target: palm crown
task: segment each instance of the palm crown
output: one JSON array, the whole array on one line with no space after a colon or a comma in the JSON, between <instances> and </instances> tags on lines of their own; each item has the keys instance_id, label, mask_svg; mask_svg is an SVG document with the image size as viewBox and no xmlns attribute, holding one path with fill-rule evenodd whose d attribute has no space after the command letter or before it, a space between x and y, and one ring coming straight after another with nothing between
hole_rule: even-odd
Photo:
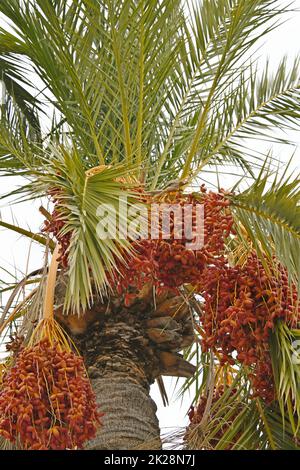
<instances>
[{"instance_id":1,"label":"palm crown","mask_svg":"<svg viewBox=\"0 0 300 470\"><path fill-rule=\"evenodd\" d=\"M3 175L24 176L24 186L7 195L15 199L43 197L54 189L60 196L60 210L64 223L62 234L70 237L68 252L68 280L64 299L66 311L84 309L91 305L94 291L103 296L108 289L110 275L131 249L129 240L98 239L96 210L99 203L112 204L118 212L118 198L126 193L128 206L136 200L135 186L140 185L150 193L166 188L175 181L196 189L212 173L218 187L218 177L229 170L237 176L237 183L228 196L237 234L227 241L226 251L232 263L242 264L250 253L255 251L266 269L276 259L287 270L290 284L297 287L299 280L300 230L299 203L300 194L298 177L290 176L288 168L279 175L276 160L247 147L249 139L285 142L275 129L296 129L300 121L300 66L298 57L290 68L284 58L274 75L267 66L258 72L253 52L258 41L281 21L290 7L279 1L257 0L204 0L200 2L182 2L178 0L73 0L1 0L0 11L8 26L0 30L1 74L6 96L1 111L0 147L0 169ZM202 326L196 326L195 341L185 352L186 359L197 361L197 373L185 382L182 393L194 386L196 401L206 390L204 413L200 421L203 431L200 437L192 428L186 438L189 447L197 447L236 448L296 448L300 412L299 365L292 361L293 343L300 331L281 322L271 334L270 347L277 400L268 406L261 398L250 399L249 367L242 363L220 365L218 353L201 350L199 339L203 333ZM1 220L0 225L29 237L52 250L55 244L45 233L36 234ZM186 286L190 308L201 316L204 301ZM220 397L214 395L216 383L223 387L226 381L226 390ZM9 305L2 319L11 318ZM221 432L224 421L234 424ZM103 171L88 171L101 166Z\"/></svg>"}]
</instances>

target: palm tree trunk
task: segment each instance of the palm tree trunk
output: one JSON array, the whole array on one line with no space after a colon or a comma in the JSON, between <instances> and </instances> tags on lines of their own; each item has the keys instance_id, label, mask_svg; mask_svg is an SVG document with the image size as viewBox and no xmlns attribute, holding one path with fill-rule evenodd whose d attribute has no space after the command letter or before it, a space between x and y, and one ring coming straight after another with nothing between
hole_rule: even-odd
<instances>
[{"instance_id":1,"label":"palm tree trunk","mask_svg":"<svg viewBox=\"0 0 300 470\"><path fill-rule=\"evenodd\" d=\"M187 362L178 352L193 342L193 323L188 307L182 302L182 298L174 296L173 292L157 296L154 304L151 287L140 291L131 304L125 306L124 297L112 296L104 301L96 298L92 308L81 315L63 315L62 310L64 291L63 282L57 284L55 317L70 332L84 359L97 399L100 412L104 413L103 424L94 440L87 445L87 449L125 450L140 448L151 450L161 448L160 431L156 411L156 406L150 396L150 385L161 375L168 375L180 377L191 377L195 371L195 367Z\"/></svg>"},{"instance_id":2,"label":"palm tree trunk","mask_svg":"<svg viewBox=\"0 0 300 470\"><path fill-rule=\"evenodd\" d=\"M149 390L134 382L129 379L123 378L111 378L107 377L103 378L100 377L91 381L97 397L99 407L105 414L103 418L103 425L98 432L96 438L88 444L87 448L94 450L106 449L109 450L124 450L140 448L155 449L161 449L160 432L158 422L156 415L156 405L149 395Z\"/></svg>"},{"instance_id":3,"label":"palm tree trunk","mask_svg":"<svg viewBox=\"0 0 300 470\"><path fill-rule=\"evenodd\" d=\"M103 425L99 430L96 438L87 445L87 449L125 450L138 448L157 449L161 448L159 423L156 414L157 407L150 396L150 385L158 374L158 360L152 348L148 348L148 342L143 334L141 324L134 315L127 314L123 321L118 321L114 318L109 318L106 322L100 321L96 322L88 330L80 342L80 346L97 399L100 412L104 412Z\"/></svg>"}]
</instances>

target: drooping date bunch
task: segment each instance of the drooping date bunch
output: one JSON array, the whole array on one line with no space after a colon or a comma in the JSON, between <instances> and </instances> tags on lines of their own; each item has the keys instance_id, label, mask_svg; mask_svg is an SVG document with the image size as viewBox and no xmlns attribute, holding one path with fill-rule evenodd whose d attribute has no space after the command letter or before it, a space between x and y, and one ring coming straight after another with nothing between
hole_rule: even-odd
<instances>
[{"instance_id":1,"label":"drooping date bunch","mask_svg":"<svg viewBox=\"0 0 300 470\"><path fill-rule=\"evenodd\" d=\"M180 191L168 192L153 196L145 191L141 186L136 186L137 201L146 203L149 208L149 235L147 239L132 240L130 254L124 254L125 262L121 264L117 261L116 273L113 279L108 275L119 292L128 291L129 286L140 290L146 282L151 282L158 288L177 288L186 283L197 283L200 275L207 264L214 265L223 260L225 241L232 231L233 221L229 206L229 200L227 194L222 190L217 193L207 190L203 184L198 194L185 194ZM72 233L70 232L64 233L65 218L60 209L60 192L54 188L50 193L55 206L50 220L45 221L44 231L53 235L60 244L60 261L63 267L68 267L68 250ZM150 237L151 215L151 203L159 206L159 218L156 238ZM162 211L175 206L180 208L181 216L178 224L176 213L171 210L167 232L162 223ZM203 219L199 219L198 210L199 206L203 206ZM195 247L197 240L201 247L189 248L188 243ZM186 216L185 209L188 205L192 209ZM189 231L185 228L189 225Z\"/></svg>"},{"instance_id":2,"label":"drooping date bunch","mask_svg":"<svg viewBox=\"0 0 300 470\"><path fill-rule=\"evenodd\" d=\"M58 450L82 448L85 442L93 438L100 423L101 414L98 413L94 394L86 374L82 358L69 351L63 351L55 345L51 345L48 339L44 339L33 346L24 348L17 355L15 364L4 376L3 385L0 395L0 435L13 442L18 438L24 450Z\"/></svg>"},{"instance_id":3,"label":"drooping date bunch","mask_svg":"<svg viewBox=\"0 0 300 470\"><path fill-rule=\"evenodd\" d=\"M214 265L219 263L223 258L226 238L230 235L232 229L233 221L229 208L229 201L226 197L225 193L221 191L219 193L207 192L206 188L202 186L202 195L196 197L193 195L176 195L175 199L183 208L187 205L192 205L192 238L187 238L183 229L182 239L175 239L176 228L173 220L171 234L169 240L159 240L154 255L155 266L157 266L157 277L162 284L169 287L178 287L186 283L196 283L204 268L208 265ZM187 243L192 243L196 245L196 237L203 230L203 246L192 249L187 248ZM197 222L196 212L199 205L203 206L203 221Z\"/></svg>"},{"instance_id":4,"label":"drooping date bunch","mask_svg":"<svg viewBox=\"0 0 300 470\"><path fill-rule=\"evenodd\" d=\"M274 400L274 384L269 343L270 333L275 327L278 320L286 322L289 327L296 327L299 323L300 315L297 288L289 283L286 270L276 262L268 266L269 273L255 254L251 254L244 266L229 267L225 262L221 265L208 267L201 276L199 291L205 300L203 314L200 320L204 333L202 341L204 350L212 348L217 351L220 356L221 363L235 363L235 358L243 364L249 367L249 376L251 380L255 396L259 396L268 402Z\"/></svg>"},{"instance_id":5,"label":"drooping date bunch","mask_svg":"<svg viewBox=\"0 0 300 470\"><path fill-rule=\"evenodd\" d=\"M208 192L206 188L202 185L200 194L185 194L181 192L171 192L159 199L154 199L155 204L161 204L161 211L179 205L182 215L178 223L174 210L170 215L168 233L160 221L157 239L150 238L133 242L134 255L127 259L126 265L118 267L123 276L117 280L120 291L127 290L129 286L135 286L139 288L146 282L150 281L159 288L177 288L186 283L194 284L198 282L199 278L206 266L213 266L223 262L224 258L225 241L233 230L233 219L229 207L230 203L224 191L218 193ZM185 218L185 209L188 205L191 209L189 216ZM203 209L203 217L197 215L200 205ZM189 223L189 231L185 228Z\"/></svg>"}]
</instances>

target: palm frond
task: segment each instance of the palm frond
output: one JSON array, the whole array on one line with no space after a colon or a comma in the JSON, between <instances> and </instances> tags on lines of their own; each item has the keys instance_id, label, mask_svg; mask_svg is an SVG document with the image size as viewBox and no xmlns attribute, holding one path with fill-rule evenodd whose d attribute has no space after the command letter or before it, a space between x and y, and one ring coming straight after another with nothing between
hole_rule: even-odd
<instances>
[{"instance_id":1,"label":"palm frond","mask_svg":"<svg viewBox=\"0 0 300 470\"><path fill-rule=\"evenodd\" d=\"M101 2L94 0L84 1L78 0L63 6L60 2L42 1L20 2L1 2L0 11L14 24L16 35L2 31L0 35L0 44L8 45L9 54L16 59L21 54L29 60L48 91L42 94L51 101L65 119L68 131L89 156L91 166L104 162L108 163L125 159L140 164L155 151L156 140L160 138L158 131L161 121L170 110L173 102L172 93L180 79L179 53L183 40L180 30L180 24L183 18L179 0L144 1L138 2L131 0ZM147 162L144 172L150 167Z\"/></svg>"},{"instance_id":2,"label":"palm frond","mask_svg":"<svg viewBox=\"0 0 300 470\"><path fill-rule=\"evenodd\" d=\"M47 237L37 233L32 232L17 225L11 224L6 222L2 220L0 220L0 227L10 230L22 236L24 236L44 246L48 246L53 249L54 245L53 241L47 239Z\"/></svg>"},{"instance_id":3,"label":"palm frond","mask_svg":"<svg viewBox=\"0 0 300 470\"><path fill-rule=\"evenodd\" d=\"M219 398L212 403L208 411L208 420L202 420L197 424L193 424L183 433L176 437L177 441L182 437L184 449L206 450L299 450L299 431L294 428L287 415L283 415L276 401L269 405L257 398L251 397L251 389L246 378L241 370L230 385L226 386ZM203 390L201 396L203 397L207 391Z\"/></svg>"},{"instance_id":4,"label":"palm frond","mask_svg":"<svg viewBox=\"0 0 300 470\"><path fill-rule=\"evenodd\" d=\"M270 142L289 143L283 136L283 131L289 129L295 129L299 126L300 80L300 70L299 57L297 57L292 67L287 70L286 59L283 59L274 76L269 72L268 64L265 70L261 75L256 71L249 70L249 77L243 72L234 86L226 91L223 97L215 102L211 109L210 120L202 136L195 176L206 165L215 163L221 165L231 161L254 176L253 170L262 165L262 159L259 154L247 148L250 139L259 139Z\"/></svg>"},{"instance_id":5,"label":"palm frond","mask_svg":"<svg viewBox=\"0 0 300 470\"><path fill-rule=\"evenodd\" d=\"M237 227L242 224L256 251L261 255L266 253L271 259L274 254L280 262L285 266L292 280L298 284L300 271L299 259L300 253L300 211L299 206L300 196L299 177L273 176L273 181L270 181L270 172L266 170L262 170L254 183L245 191L232 197L232 207ZM245 240L243 234L238 230L239 235Z\"/></svg>"},{"instance_id":6,"label":"palm frond","mask_svg":"<svg viewBox=\"0 0 300 470\"><path fill-rule=\"evenodd\" d=\"M223 94L239 75L246 59L257 40L274 28L274 24L279 16L287 9L281 6L281 2L274 2L257 0L250 2L243 0L214 1L205 1L199 6L194 8L194 22L193 34L191 34L195 39L197 49L201 51L198 57L194 54L189 54L192 60L202 59L206 83L209 83L201 111L196 119L193 135L188 149L186 161L183 168L182 178L186 178L192 170L202 145L202 138L210 121L212 110ZM210 38L214 39L210 44ZM239 61L243 58L242 63Z\"/></svg>"},{"instance_id":7,"label":"palm frond","mask_svg":"<svg viewBox=\"0 0 300 470\"><path fill-rule=\"evenodd\" d=\"M266 407L262 402L257 402L257 408L260 419L259 432L262 434L260 450L299 450L299 432L295 434L287 416L282 417L281 411L276 403Z\"/></svg>"},{"instance_id":8,"label":"palm frond","mask_svg":"<svg viewBox=\"0 0 300 470\"><path fill-rule=\"evenodd\" d=\"M32 185L31 191L35 191L37 195L46 194L54 191L58 193L60 219L64 221L64 226L61 231L61 235L70 234L70 244L68 248L69 265L68 270L68 283L65 300L65 309L78 312L84 310L92 303L92 296L97 293L101 295L105 294L110 284L109 277L116 266L118 260L122 262L125 255L130 249L130 237L125 237L122 232L122 224L128 227L134 215L130 216L130 208L136 201L137 197L131 184L127 181L125 189L124 180L134 168L122 165L101 168L101 171L96 171L91 174L85 170L80 154L75 146L69 147L60 146L53 149L47 168ZM103 208L109 219L108 235L103 238L99 235L98 228L101 218L98 213L99 208Z\"/></svg>"},{"instance_id":9,"label":"palm frond","mask_svg":"<svg viewBox=\"0 0 300 470\"><path fill-rule=\"evenodd\" d=\"M295 436L300 428L300 395L299 390L300 372L300 368L297 349L295 346L296 342L299 342L300 334L300 330L290 330L286 324L280 323L277 327L271 338L271 353L274 376L279 405L283 420L285 416L288 421L293 432Z\"/></svg>"}]
</instances>

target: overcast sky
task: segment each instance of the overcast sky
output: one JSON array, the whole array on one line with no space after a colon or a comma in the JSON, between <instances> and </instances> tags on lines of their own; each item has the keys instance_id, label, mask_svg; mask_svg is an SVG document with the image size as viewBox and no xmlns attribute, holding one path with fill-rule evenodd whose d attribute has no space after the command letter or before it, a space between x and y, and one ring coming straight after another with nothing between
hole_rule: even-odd
<instances>
[{"instance_id":1,"label":"overcast sky","mask_svg":"<svg viewBox=\"0 0 300 470\"><path fill-rule=\"evenodd\" d=\"M19 279L23 273L31 271L42 266L42 250L36 245L31 246L27 241L6 230L0 229L0 266L17 274ZM261 65L269 58L271 66L275 71L282 56L287 55L290 62L300 51L299 39L300 35L300 12L291 14L289 21L265 38L259 53ZM175 380L165 379L166 386L170 399L171 404L168 408L163 407L156 385L152 386L152 394L158 406L158 414L161 426L165 431L167 427L182 426L187 422L185 416L190 403L190 397L186 396L182 404L180 400L175 401L174 397L176 393L174 389ZM27 227L34 231L39 231L43 219L38 212L39 202L33 203L23 203L14 208L13 215L10 208L3 205L0 208L3 221L17 221L20 226ZM4 193L20 182L18 178L1 178L0 193ZM276 145L273 153L283 161L287 161L291 154L291 149ZM294 132L287 136L300 144L300 129L299 132ZM294 167L300 170L299 160L300 154L298 148L294 162ZM300 0L296 0L293 5L300 10ZM0 279L4 278L0 271ZM230 180L225 182L230 186Z\"/></svg>"}]
</instances>

